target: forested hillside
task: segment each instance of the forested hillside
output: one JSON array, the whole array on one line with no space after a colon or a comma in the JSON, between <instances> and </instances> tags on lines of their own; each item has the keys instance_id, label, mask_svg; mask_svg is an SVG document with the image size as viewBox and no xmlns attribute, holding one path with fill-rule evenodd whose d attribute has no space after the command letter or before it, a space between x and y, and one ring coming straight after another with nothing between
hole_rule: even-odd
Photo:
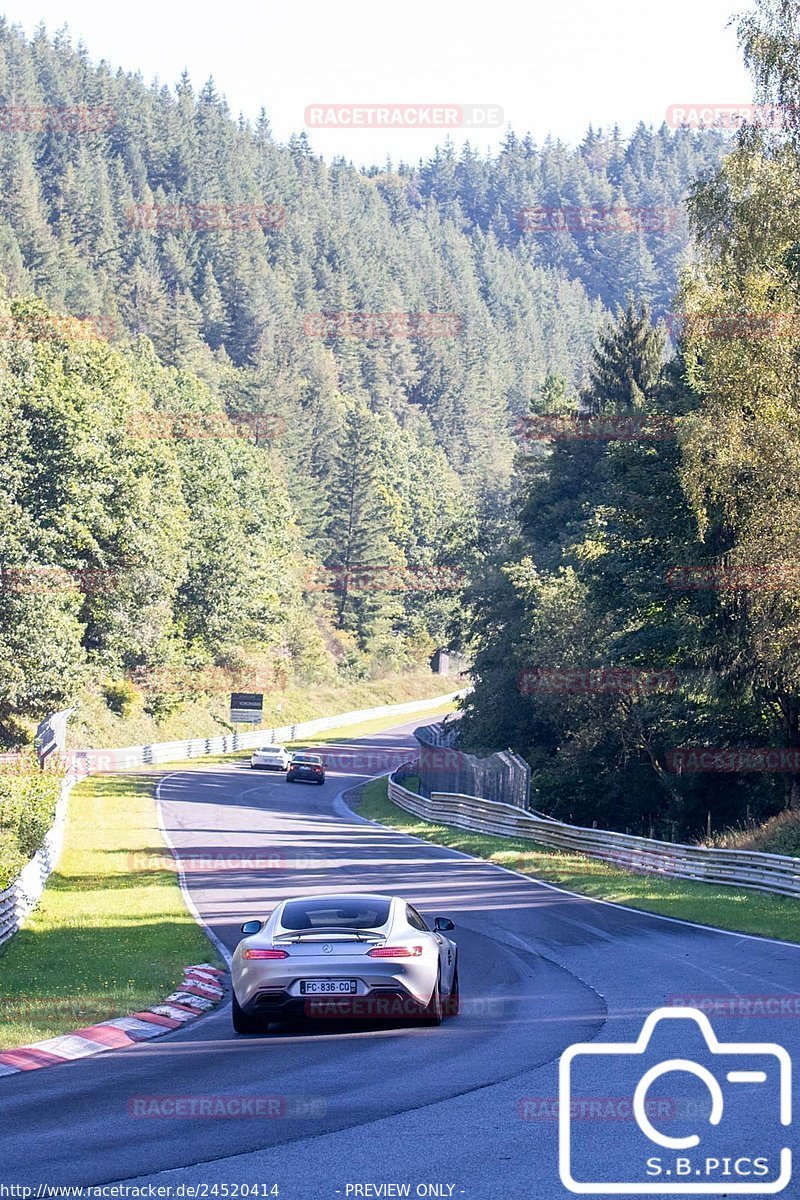
<instances>
[{"instance_id":1,"label":"forested hillside","mask_svg":"<svg viewBox=\"0 0 800 1200\"><path fill-rule=\"evenodd\" d=\"M779 132L745 127L715 174L694 186L690 203L696 255L675 304L687 319L674 357L646 305L632 302L598 340L581 406L545 430L533 413L517 464L517 525L513 539L485 561L469 599L477 684L465 720L466 737L476 746L509 745L527 756L533 767L534 806L579 822L674 838L755 822L800 806L800 405L797 364L800 353L800 225L796 200L800 177L800 97L796 73L800 36L788 8L763 0L758 13L740 22L740 37L763 104L780 104L787 126Z\"/></svg>"},{"instance_id":2,"label":"forested hillside","mask_svg":"<svg viewBox=\"0 0 800 1200\"><path fill-rule=\"evenodd\" d=\"M264 114L254 127L234 118L212 83L166 87L96 63L64 33L26 38L3 21L0 25L0 270L6 281L0 336L1 473L0 720L7 741L19 735L17 721L67 702L88 677L124 700L124 680L249 659L294 677L350 678L422 662L436 645L464 639L458 595L470 572L506 530L518 421L527 410L571 402L588 377L592 345L613 305L632 291L666 314L689 245L684 200L693 179L718 163L723 144L717 133L639 129L630 141L591 130L577 149L509 135L493 160L444 146L430 162L366 170L316 157L303 134L279 146Z\"/></svg>"},{"instance_id":3,"label":"forested hillside","mask_svg":"<svg viewBox=\"0 0 800 1200\"><path fill-rule=\"evenodd\" d=\"M332 435L340 393L362 401L376 414L390 410L444 447L450 462L479 489L506 480L511 460L511 429L548 371L580 384L604 308L623 301L630 290L668 311L689 237L683 200L693 179L718 161L721 142L716 134L640 128L627 145L618 135L590 132L577 149L507 136L504 150L493 161L445 147L430 162L362 172L342 161L327 165L313 154L303 134L282 147L272 139L266 115L253 128L235 121L210 81L197 92L186 78L173 90L95 65L63 35L26 40L4 24L0 28L0 102L15 110L87 105L85 128L16 132L3 138L0 162L0 266L13 293L37 293L58 311L106 317L117 338L133 332L151 337L161 361L205 376L238 409L280 412L287 417L283 443L304 467L288 481L312 534L319 536L325 481L315 443ZM368 313L429 312L457 315L453 337L338 336L336 329L313 331L308 318L342 310ZM531 228L531 208L577 210L577 225L591 204L634 214L631 229L620 219L549 231Z\"/></svg>"}]
</instances>

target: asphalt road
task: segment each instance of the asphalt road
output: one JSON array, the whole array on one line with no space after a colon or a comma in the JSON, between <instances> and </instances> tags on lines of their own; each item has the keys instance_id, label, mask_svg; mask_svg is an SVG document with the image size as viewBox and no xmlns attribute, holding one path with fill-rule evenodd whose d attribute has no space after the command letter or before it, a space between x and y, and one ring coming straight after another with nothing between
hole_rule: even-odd
<instances>
[{"instance_id":1,"label":"asphalt road","mask_svg":"<svg viewBox=\"0 0 800 1200\"><path fill-rule=\"evenodd\" d=\"M451 915L460 952L463 1013L437 1029L331 1023L306 1029L286 1025L265 1036L238 1038L231 1031L229 1006L155 1043L0 1080L0 1185L90 1185L123 1182L172 1188L163 1196L266 1196L275 1184L284 1200L398 1195L553 1200L569 1196L558 1175L558 1056L574 1042L633 1042L648 1014L683 995L739 1005L735 1015L711 1017L717 1036L728 1043L779 1043L800 1061L800 948L681 924L594 902L365 822L349 811L338 795L413 744L409 725L344 747L323 788L287 782L233 763L167 775L160 789L165 830L185 866L193 906L225 947L234 948L242 921L265 913L284 895L342 888L402 894L428 915ZM796 1125L781 1130L777 1113L778 1072L769 1055L760 1055L765 1081L725 1084L725 1119L708 1142L708 1092L693 1075L664 1076L647 1093L654 1124L669 1136L704 1135L698 1151L664 1149L643 1139L630 1115L632 1057L582 1056L575 1066L574 1173L591 1196L602 1193L593 1183L626 1180L639 1196L642 1180L674 1183L702 1170L724 1196L777 1174L777 1150L797 1145ZM136 1112L167 1112L174 1097L239 1098L269 1097L270 1118L139 1116ZM718 1068L723 1059L707 1055L694 1026L669 1020L656 1029L655 1062L680 1056ZM759 1004L792 1016L754 1016ZM719 1157L718 1168L691 1156L701 1152ZM758 1156L767 1158L767 1175L753 1164ZM797 1183L784 1194L800 1195Z\"/></svg>"}]
</instances>

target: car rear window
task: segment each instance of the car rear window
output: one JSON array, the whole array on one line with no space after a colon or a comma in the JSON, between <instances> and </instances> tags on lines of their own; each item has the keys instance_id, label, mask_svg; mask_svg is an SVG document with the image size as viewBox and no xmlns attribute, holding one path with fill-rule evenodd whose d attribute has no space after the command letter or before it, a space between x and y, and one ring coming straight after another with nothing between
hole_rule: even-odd
<instances>
[{"instance_id":1,"label":"car rear window","mask_svg":"<svg viewBox=\"0 0 800 1200\"><path fill-rule=\"evenodd\" d=\"M301 763L318 765L322 762L321 758L317 756L307 755L294 755L294 763Z\"/></svg>"},{"instance_id":2,"label":"car rear window","mask_svg":"<svg viewBox=\"0 0 800 1200\"><path fill-rule=\"evenodd\" d=\"M281 923L284 928L294 930L319 928L376 929L388 923L390 911L390 901L370 898L349 898L338 900L300 900L288 902L281 915Z\"/></svg>"}]
</instances>

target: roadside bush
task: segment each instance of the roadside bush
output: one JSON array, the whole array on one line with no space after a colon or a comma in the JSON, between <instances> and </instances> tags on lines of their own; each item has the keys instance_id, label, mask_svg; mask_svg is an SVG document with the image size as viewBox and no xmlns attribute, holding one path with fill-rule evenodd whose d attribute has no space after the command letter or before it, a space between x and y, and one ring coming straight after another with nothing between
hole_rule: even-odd
<instances>
[{"instance_id":1,"label":"roadside bush","mask_svg":"<svg viewBox=\"0 0 800 1200\"><path fill-rule=\"evenodd\" d=\"M5 889L19 874L22 868L38 850L53 820L61 783L60 775L47 771L41 773L32 755L13 769L0 772L0 890Z\"/></svg>"},{"instance_id":2,"label":"roadside bush","mask_svg":"<svg viewBox=\"0 0 800 1200\"><path fill-rule=\"evenodd\" d=\"M103 689L103 693L107 706L114 712L123 717L127 717L133 709L138 698L138 690L129 679L107 682Z\"/></svg>"},{"instance_id":3,"label":"roadside bush","mask_svg":"<svg viewBox=\"0 0 800 1200\"><path fill-rule=\"evenodd\" d=\"M10 884L17 877L27 861L24 855L20 852L16 833L10 830L0 829L0 891L5 890Z\"/></svg>"}]
</instances>

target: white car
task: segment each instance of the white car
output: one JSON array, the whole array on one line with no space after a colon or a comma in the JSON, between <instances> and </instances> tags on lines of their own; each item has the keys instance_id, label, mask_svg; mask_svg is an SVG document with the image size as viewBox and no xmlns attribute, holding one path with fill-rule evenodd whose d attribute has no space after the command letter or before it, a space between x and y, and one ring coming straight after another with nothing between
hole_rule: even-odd
<instances>
[{"instance_id":1,"label":"white car","mask_svg":"<svg viewBox=\"0 0 800 1200\"><path fill-rule=\"evenodd\" d=\"M403 1020L438 1025L445 1016L457 1016L459 1009L457 946L447 935L454 927L452 920L439 916L430 924L403 898L367 894L333 894L295 898L281 901L266 921L250 920L241 927L245 937L238 945L231 964L233 1025L236 1033L261 1033L273 1022L299 1018Z\"/></svg>"},{"instance_id":2,"label":"white car","mask_svg":"<svg viewBox=\"0 0 800 1200\"><path fill-rule=\"evenodd\" d=\"M253 751L250 762L250 767L254 769L264 769L286 771L292 761L292 757L285 747L277 745L267 745Z\"/></svg>"}]
</instances>

